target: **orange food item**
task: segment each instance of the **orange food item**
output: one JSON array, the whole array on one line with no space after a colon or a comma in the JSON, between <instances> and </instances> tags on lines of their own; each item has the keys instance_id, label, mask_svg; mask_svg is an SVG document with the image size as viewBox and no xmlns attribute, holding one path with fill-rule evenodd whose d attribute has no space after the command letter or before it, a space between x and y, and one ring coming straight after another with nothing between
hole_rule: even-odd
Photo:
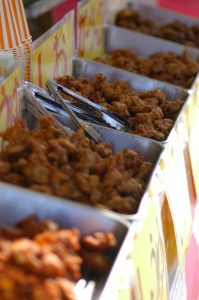
<instances>
[{"instance_id":1,"label":"orange food item","mask_svg":"<svg viewBox=\"0 0 199 300\"><path fill-rule=\"evenodd\" d=\"M105 251L110 248L116 246L116 240L114 235L110 232L101 232L81 238L78 228L66 229L60 229L58 225L50 220L41 221L31 216L17 224L15 228L9 228L9 240L5 236L5 227L0 228L0 300L7 300L76 300L73 290L74 285L82 276L82 265L88 269L93 270L98 273L106 272L110 262L108 257ZM92 259L88 264L86 259L83 254L87 249L87 247L92 240L95 240L95 250L89 249ZM36 230L34 234L31 227L31 223ZM18 233L19 229L21 233L20 239ZM96 247L97 243L100 246Z\"/></svg>"}]
</instances>

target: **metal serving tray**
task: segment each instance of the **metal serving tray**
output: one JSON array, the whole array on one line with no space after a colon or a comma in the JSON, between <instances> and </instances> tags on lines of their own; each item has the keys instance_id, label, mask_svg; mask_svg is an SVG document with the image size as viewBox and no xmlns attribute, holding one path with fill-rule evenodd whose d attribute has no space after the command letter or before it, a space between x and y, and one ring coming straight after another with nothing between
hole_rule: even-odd
<instances>
[{"instance_id":1,"label":"metal serving tray","mask_svg":"<svg viewBox=\"0 0 199 300\"><path fill-rule=\"evenodd\" d=\"M132 50L137 54L144 57L148 56L156 52L167 52L171 51L177 54L181 53L185 50L185 46L172 42L158 38L136 32L123 28L116 26L109 25L105 25L105 48L106 54L113 50L121 48L128 48ZM194 48L186 47L188 53L191 58L199 61L199 50Z\"/></svg>"},{"instance_id":2,"label":"metal serving tray","mask_svg":"<svg viewBox=\"0 0 199 300\"><path fill-rule=\"evenodd\" d=\"M191 17L165 9L154 6L136 2L137 1L129 1L129 3L127 3L127 7L131 8L136 10L142 18L147 19L153 20L159 26L167 25L168 24L177 21L181 22L190 27L195 24L199 24L199 20L197 18ZM115 21L116 13L114 16L110 15L108 21L111 25L112 22L111 20ZM181 44L178 42L170 41L173 43L176 44ZM196 47L188 46L187 47L195 49L197 49ZM163 39L162 37L163 40L169 41L171 40L167 39ZM144 36L149 35L143 33ZM135 31L130 29L128 30L132 31L137 32Z\"/></svg>"},{"instance_id":3,"label":"metal serving tray","mask_svg":"<svg viewBox=\"0 0 199 300\"><path fill-rule=\"evenodd\" d=\"M150 90L159 88L164 92L169 99L173 101L177 98L182 98L180 99L186 100L189 94L186 90L180 87L167 83L153 79L137 74L133 73L120 69L111 66L88 60L79 58L73 58L73 76L76 78L83 77L87 77L91 79L94 78L95 74L100 73L106 77L109 82L113 82L119 80L123 80L128 82L129 87L133 89L137 92L145 92Z\"/></svg>"},{"instance_id":4,"label":"metal serving tray","mask_svg":"<svg viewBox=\"0 0 199 300\"><path fill-rule=\"evenodd\" d=\"M145 161L149 161L152 163L153 167L146 184L146 188L142 197L140 200L140 204L138 210L135 214L121 214L113 212L112 213L121 217L127 220L131 220L140 218L140 216L145 208L145 200L143 203L142 200L147 190L151 179L153 175L157 165L160 159L161 154L164 148L161 144L153 140L141 137L125 132L115 130L104 127L97 125L92 125L98 131L102 138L104 142L111 143L114 153L118 152L126 148L133 149L141 153L142 156ZM31 112L29 108L28 101L26 104L26 112L24 116L28 124L28 126L32 128L37 126L37 120ZM56 118L61 124L70 128L73 130L77 130L75 126L67 115L63 116L59 114L53 114Z\"/></svg>"},{"instance_id":5,"label":"metal serving tray","mask_svg":"<svg viewBox=\"0 0 199 300\"><path fill-rule=\"evenodd\" d=\"M94 78L95 74L101 73L106 77L109 82L113 82L119 80L123 80L127 82L129 86L137 92L144 92L159 88L164 92L166 96L169 101L174 101L177 99L181 99L185 101L185 104L190 94L184 89L180 87L167 83L166 83L146 77L117 68L94 62L78 58L73 59L73 76L76 78L82 77ZM169 138L170 134L169 132L167 139L163 143L167 142ZM184 104L178 115L179 116L183 110ZM174 126L177 121L178 117L177 116Z\"/></svg>"},{"instance_id":6,"label":"metal serving tray","mask_svg":"<svg viewBox=\"0 0 199 300\"><path fill-rule=\"evenodd\" d=\"M132 1L129 1L128 6L129 7L134 9L144 18L152 19L154 21L159 25L165 25L172 22L177 21L178 21L182 22L188 26L193 26L191 25L199 24L199 20L197 18L191 17L169 10L149 5L136 2Z\"/></svg>"},{"instance_id":7,"label":"metal serving tray","mask_svg":"<svg viewBox=\"0 0 199 300\"><path fill-rule=\"evenodd\" d=\"M185 47L179 44L147 35L130 30L111 25L104 25L105 35L104 44L104 48L105 54L107 54L114 50L121 48L125 48L133 50L136 54L140 56L147 57L157 52L173 52L177 54L181 54L186 48L188 53L189 57L199 62L199 50L195 49L196 48ZM190 89L195 90L195 81L194 81ZM148 80L149 77L142 76ZM130 72L132 75L136 73ZM115 70L119 68L114 67Z\"/></svg>"},{"instance_id":8,"label":"metal serving tray","mask_svg":"<svg viewBox=\"0 0 199 300\"><path fill-rule=\"evenodd\" d=\"M98 299L102 300L101 294L107 294L110 290L110 284L112 284L113 274L118 267L125 261L131 244L130 242L129 235L132 231L129 231L129 224L111 214L105 213L85 205L82 205L74 202L64 201L58 198L39 193L29 190L0 182L0 225L10 226L14 226L17 222L30 215L35 215L40 219L51 219L59 224L63 228L78 227L82 235L91 234L97 231L110 231L115 234L118 244L116 248L109 253L111 264L110 269L103 275L96 280L96 287L94 291L93 299Z\"/></svg>"}]
</instances>

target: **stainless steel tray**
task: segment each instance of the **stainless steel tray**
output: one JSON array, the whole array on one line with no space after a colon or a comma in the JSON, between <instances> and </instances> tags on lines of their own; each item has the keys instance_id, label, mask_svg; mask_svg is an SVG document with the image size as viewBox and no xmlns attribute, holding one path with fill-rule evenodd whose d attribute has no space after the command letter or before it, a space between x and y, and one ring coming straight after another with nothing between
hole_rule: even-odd
<instances>
[{"instance_id":1,"label":"stainless steel tray","mask_svg":"<svg viewBox=\"0 0 199 300\"><path fill-rule=\"evenodd\" d=\"M118 80L122 80L127 81L129 86L137 92L145 92L154 89L158 88L162 90L166 94L167 98L173 101L177 98L181 98L182 100L186 100L189 94L186 90L180 87L174 85L153 79L137 74L133 73L120 69L85 59L77 58L73 58L73 77L78 78L84 76L90 78L90 79L94 78L95 74L101 73L106 77L108 81L113 82Z\"/></svg>"},{"instance_id":2,"label":"stainless steel tray","mask_svg":"<svg viewBox=\"0 0 199 300\"><path fill-rule=\"evenodd\" d=\"M131 220L139 218L143 208L142 200L148 188L149 183L153 175L155 169L159 161L162 152L164 148L161 144L153 140L133 135L129 133L124 132L111 129L97 125L92 125L100 134L104 142L111 143L114 153L118 152L126 148L133 149L139 151L145 161L150 161L153 166L151 173L147 181L145 192L140 200L140 204L138 210L136 214L132 214L130 215L126 214L112 213L119 216L127 220ZM37 127L37 120L34 116L29 109L28 104L26 104L26 112L24 116L30 128ZM60 123L72 129L72 130L76 130L75 126L67 115L63 116L59 114L53 114Z\"/></svg>"},{"instance_id":3,"label":"stainless steel tray","mask_svg":"<svg viewBox=\"0 0 199 300\"><path fill-rule=\"evenodd\" d=\"M199 20L197 18L191 17L169 10L150 5L145 4L143 3L139 3L136 1L130 0L127 4L126 6L128 7L136 10L142 18L147 19L153 20L159 26L167 25L168 24L177 21L181 22L190 27L191 26L197 24L199 24ZM112 24L115 19L116 15L109 15L108 22L108 23ZM176 44L180 44L180 43L172 41L170 42ZM197 49L195 47L187 46L188 47L193 49ZM164 39L162 40L169 41L169 39ZM145 39L146 34L142 33L143 34ZM134 30L129 30L132 31Z\"/></svg>"},{"instance_id":4,"label":"stainless steel tray","mask_svg":"<svg viewBox=\"0 0 199 300\"><path fill-rule=\"evenodd\" d=\"M127 48L132 50L140 56L146 57L157 52L173 52L177 54L181 54L185 49L185 47L179 44L168 41L150 36L140 33L118 27L116 26L106 25L104 26L105 34L105 54L109 53L113 50L121 48ZM189 57L199 62L199 50L190 47L186 47ZM197 75L190 89L193 90L195 89L195 86ZM148 76L144 78L149 78Z\"/></svg>"},{"instance_id":5,"label":"stainless steel tray","mask_svg":"<svg viewBox=\"0 0 199 300\"><path fill-rule=\"evenodd\" d=\"M152 19L159 25L165 25L172 22L177 21L178 21L182 22L188 26L191 26L199 23L199 21L197 18L191 17L169 10L149 5L140 3L130 0L128 4L128 6L134 9L139 12L140 15L144 18L148 18Z\"/></svg>"},{"instance_id":6,"label":"stainless steel tray","mask_svg":"<svg viewBox=\"0 0 199 300\"><path fill-rule=\"evenodd\" d=\"M150 139L134 135L130 133L119 131L101 126L97 125L93 125L94 128L99 132L102 137L104 142L112 144L113 152L116 153L126 148L133 149L141 153L142 156L144 160L149 161L153 164L154 168L159 160L159 157L161 153L164 148L163 147L160 143ZM59 121L59 122L68 127L74 130L76 129L71 120L66 116L65 117L55 114L54 115Z\"/></svg>"},{"instance_id":7,"label":"stainless steel tray","mask_svg":"<svg viewBox=\"0 0 199 300\"><path fill-rule=\"evenodd\" d=\"M113 50L120 48L128 48L132 50L137 54L144 57L148 56L156 52L167 52L171 51L177 54L181 53L185 50L185 46L172 42L147 35L136 32L126 29L115 26L109 25L105 25L105 48L106 54ZM188 55L192 58L199 61L199 50L193 48L187 47Z\"/></svg>"},{"instance_id":8,"label":"stainless steel tray","mask_svg":"<svg viewBox=\"0 0 199 300\"><path fill-rule=\"evenodd\" d=\"M114 233L118 242L116 249L109 254L112 265L108 272L96 280L96 287L94 292L93 299L102 299L101 294L107 294L110 290L110 284L114 278L113 275L120 265L127 257L130 246L129 242L133 242L129 238L130 231L129 230L129 225L120 219L113 215L99 211L88 206L68 201L64 201L58 198L42 194L0 182L0 225L13 226L16 224L15 223L32 214L36 215L40 219L44 219L49 218L58 223L63 228L78 227L82 235L91 234L97 231L110 231Z\"/></svg>"},{"instance_id":9,"label":"stainless steel tray","mask_svg":"<svg viewBox=\"0 0 199 300\"><path fill-rule=\"evenodd\" d=\"M73 61L73 76L76 78L82 77L87 77L93 79L96 73L101 73L106 76L106 77L109 82L113 82L119 80L123 80L127 82L129 86L137 92L145 92L150 90L159 88L164 92L167 97L168 101L174 101L177 99L183 99L186 104L186 99L188 99L189 95L188 91L180 87L167 83L159 81L143 76L123 70L102 64L86 60L85 59L75 58ZM170 132L167 138L163 143L167 142L169 138ZM183 109L184 105L179 112L179 117ZM174 126L177 121L178 116L175 121ZM170 133L173 130L171 129Z\"/></svg>"}]
</instances>

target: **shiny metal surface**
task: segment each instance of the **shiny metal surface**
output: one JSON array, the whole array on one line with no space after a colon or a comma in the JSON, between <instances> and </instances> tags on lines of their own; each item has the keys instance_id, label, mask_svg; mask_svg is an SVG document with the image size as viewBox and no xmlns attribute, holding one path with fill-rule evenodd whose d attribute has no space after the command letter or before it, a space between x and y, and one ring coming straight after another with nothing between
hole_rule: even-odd
<instances>
[{"instance_id":1,"label":"shiny metal surface","mask_svg":"<svg viewBox=\"0 0 199 300\"><path fill-rule=\"evenodd\" d=\"M51 97L48 92L41 88L36 86L31 83L26 81L25 83L24 81L24 93L27 100L29 99L29 101L33 101L33 98L37 101L48 110L54 113L58 113L62 115L68 115L65 111L61 106L61 105L55 102L54 98ZM90 111L85 111L84 107L81 106L81 104L73 104L69 101L65 99L64 100L68 105L76 114L79 118L85 121L100 125L104 125L105 126L107 125L103 120L99 118L95 115L90 113Z\"/></svg>"},{"instance_id":2,"label":"shiny metal surface","mask_svg":"<svg viewBox=\"0 0 199 300\"><path fill-rule=\"evenodd\" d=\"M17 222L30 215L35 215L40 219L51 219L59 224L63 228L78 227L82 235L91 234L97 231L110 231L114 233L117 239L118 244L115 250L109 253L109 257L112 263L111 267L106 274L96 279L96 287L94 293L93 299L96 299L96 295L100 297L101 293L106 293L107 289L109 292L109 286L106 280L110 281L110 275L121 261L125 260L126 253L129 249L126 244L129 239L129 224L125 222L116 216L111 214L99 211L88 206L68 201L42 194L36 192L0 182L0 225L13 226ZM103 289L106 281L106 290Z\"/></svg>"},{"instance_id":3,"label":"shiny metal surface","mask_svg":"<svg viewBox=\"0 0 199 300\"><path fill-rule=\"evenodd\" d=\"M128 48L134 51L137 55L145 57L150 55L156 52L167 52L171 51L178 54L182 53L185 49L185 46L172 42L133 31L115 26L107 25L105 28L106 42L105 40L106 49L105 47L107 53L113 50L120 48ZM188 52L188 56L194 59L199 60L199 50L190 47L186 47Z\"/></svg>"},{"instance_id":4,"label":"shiny metal surface","mask_svg":"<svg viewBox=\"0 0 199 300\"><path fill-rule=\"evenodd\" d=\"M49 91L53 96L54 97L56 102L58 102L69 116L70 118L77 127L77 128L81 128L90 139L97 143L101 141L101 138L99 133L93 128L91 124L86 124L79 119L73 111L67 104L62 97L57 87L52 80L47 80L47 81L46 85Z\"/></svg>"},{"instance_id":5,"label":"shiny metal surface","mask_svg":"<svg viewBox=\"0 0 199 300\"><path fill-rule=\"evenodd\" d=\"M100 113L101 117L107 124L116 129L125 131L128 129L129 125L127 121L123 118L113 112L102 106L82 96L82 95L59 84L55 83L57 89L64 93L67 96L69 96L80 102L85 108L85 109L89 110L94 113L96 113L94 112Z\"/></svg>"}]
</instances>

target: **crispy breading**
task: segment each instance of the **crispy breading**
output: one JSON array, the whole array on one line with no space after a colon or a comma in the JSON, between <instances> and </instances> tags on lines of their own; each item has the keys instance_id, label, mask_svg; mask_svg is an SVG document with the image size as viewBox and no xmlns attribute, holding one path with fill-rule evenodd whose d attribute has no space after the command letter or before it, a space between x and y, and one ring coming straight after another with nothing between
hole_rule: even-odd
<instances>
[{"instance_id":1,"label":"crispy breading","mask_svg":"<svg viewBox=\"0 0 199 300\"><path fill-rule=\"evenodd\" d=\"M13 132L10 127L7 132L3 134L9 142L5 145L0 153L0 168L2 171L0 174L0 180L26 187L42 192L55 195L95 206L104 205L109 209L117 212L130 214L135 213L140 201L146 185L147 177L143 179L137 178L136 171L145 163L139 153L133 150L124 150L118 153L113 154L111 145L103 143L96 144L87 138L82 130L79 130L71 136L65 134L51 118L44 116L41 120L41 127L29 132L20 120L20 126L13 127ZM137 205L133 202L131 207L130 202L126 205L126 200L120 191L117 186L130 181L137 182L137 189L139 189L139 193L135 193L136 187L132 188L128 195L133 197L137 200ZM23 139L20 138L20 133L15 128L22 128ZM18 141L12 139L14 132L19 137ZM117 204L114 208L114 199L118 194ZM118 199L125 204L118 205ZM21 151L14 151L17 149L24 149ZM152 169L152 163L148 163ZM23 132L26 132L25 137Z\"/></svg>"},{"instance_id":2,"label":"crispy breading","mask_svg":"<svg viewBox=\"0 0 199 300\"><path fill-rule=\"evenodd\" d=\"M93 271L98 275L106 271L110 263L110 258L105 251L118 245L114 234L110 232L97 232L87 236L81 236L80 232L77 228L65 229L60 229L57 223L50 220L39 221L36 217L30 216L25 219L17 223L15 227L5 228L0 226L0 300L7 300L75 300L76 297L73 291L74 285L82 276L82 267L88 270Z\"/></svg>"},{"instance_id":3,"label":"crispy breading","mask_svg":"<svg viewBox=\"0 0 199 300\"><path fill-rule=\"evenodd\" d=\"M145 92L136 93L133 89L129 88L127 83L124 81L117 81L112 83L108 82L102 74L96 74L95 79L86 79L83 77L75 80L72 76L66 76L57 78L58 83L79 93L86 97L92 101L104 106L115 113L124 118L127 119L131 128L130 132L161 141L166 139L172 127L174 121L184 102L180 99L173 101L169 101L163 91L159 89L152 90ZM121 49L112 52L111 57L113 61L120 59L121 56L125 56L128 60L136 57L130 50ZM157 127L157 119L162 125ZM169 125L164 119L170 120ZM127 61L127 68L131 67ZM87 89L89 85L91 88Z\"/></svg>"},{"instance_id":4,"label":"crispy breading","mask_svg":"<svg viewBox=\"0 0 199 300\"><path fill-rule=\"evenodd\" d=\"M173 52L156 52L149 56L145 57L136 55L132 50L123 48L125 49L118 49L114 50L102 58L96 58L95 60L103 63L135 73L149 77L154 79L163 81L171 83L182 87L187 89L190 88L199 70L199 63L195 60L189 57L187 50L184 50L181 54L177 54ZM131 51L132 56L128 55Z\"/></svg>"}]
</instances>

